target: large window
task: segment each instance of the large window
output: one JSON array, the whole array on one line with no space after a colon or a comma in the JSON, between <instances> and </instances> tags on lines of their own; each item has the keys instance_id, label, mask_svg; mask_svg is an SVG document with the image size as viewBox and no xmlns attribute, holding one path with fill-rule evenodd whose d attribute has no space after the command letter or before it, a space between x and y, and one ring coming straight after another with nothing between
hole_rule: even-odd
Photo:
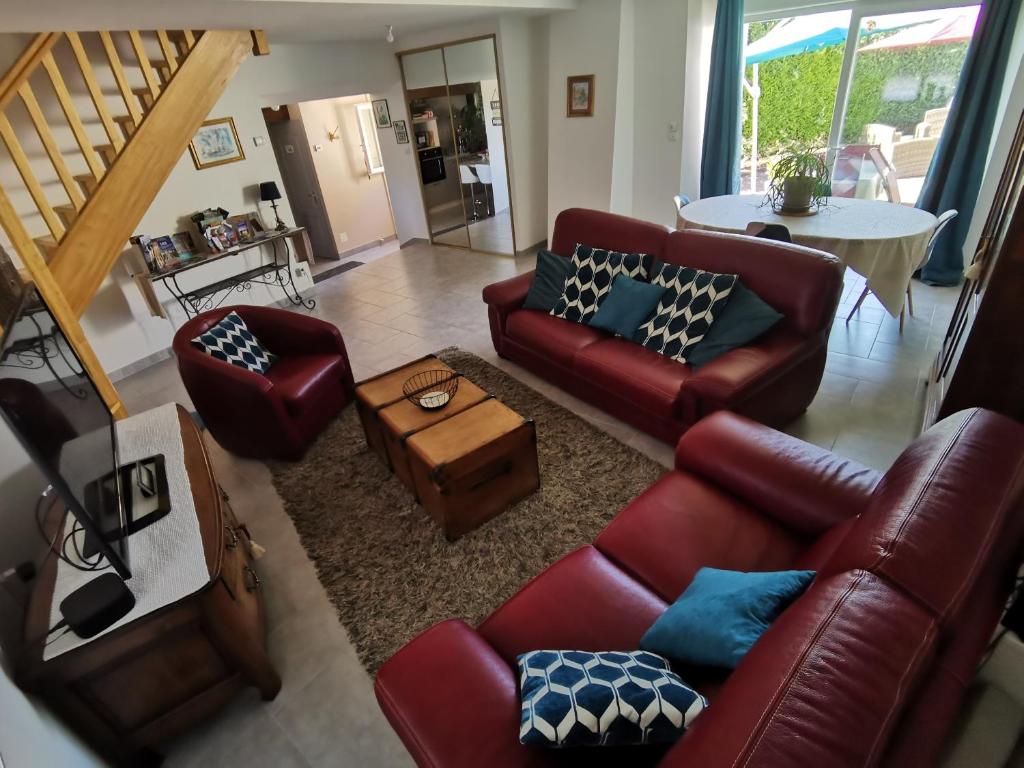
<instances>
[{"instance_id":1,"label":"large window","mask_svg":"<svg viewBox=\"0 0 1024 768\"><path fill-rule=\"evenodd\" d=\"M979 5L869 16L857 11L838 11L748 23L746 61L743 89L744 117L741 192L764 192L772 161L792 148L823 153L833 167L833 194L913 204L917 200L942 131L977 20Z\"/></svg>"}]
</instances>

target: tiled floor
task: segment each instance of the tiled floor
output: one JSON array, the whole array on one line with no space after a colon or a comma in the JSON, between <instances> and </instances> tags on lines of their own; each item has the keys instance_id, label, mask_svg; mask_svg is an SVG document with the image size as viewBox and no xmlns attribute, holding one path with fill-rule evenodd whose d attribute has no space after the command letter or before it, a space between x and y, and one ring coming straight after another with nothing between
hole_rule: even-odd
<instances>
[{"instance_id":1,"label":"tiled floor","mask_svg":"<svg viewBox=\"0 0 1024 768\"><path fill-rule=\"evenodd\" d=\"M379 711L372 694L372 682L361 667L262 464L233 457L209 441L220 480L231 495L234 508L269 551L259 564L265 580L270 629L269 648L284 681L280 695L271 703L261 703L253 691L246 692L207 725L168 745L170 766L276 766L404 766L412 763ZM480 355L639 450L668 465L672 449L582 403L493 354L481 286L531 268L533 258L511 259L446 248L417 245L381 256L366 265L320 283L313 289L319 304L314 314L336 323L343 332L358 379L389 369L409 359L454 344ZM956 290L915 285L915 317L909 318L904 334L872 298L847 326L843 320L863 284L851 275L831 338L827 368L820 392L809 410L789 428L792 433L883 470L914 436L919 423L923 391L921 374L934 354L955 301ZM122 381L118 387L131 412L172 401L190 404L171 359Z\"/></svg>"}]
</instances>

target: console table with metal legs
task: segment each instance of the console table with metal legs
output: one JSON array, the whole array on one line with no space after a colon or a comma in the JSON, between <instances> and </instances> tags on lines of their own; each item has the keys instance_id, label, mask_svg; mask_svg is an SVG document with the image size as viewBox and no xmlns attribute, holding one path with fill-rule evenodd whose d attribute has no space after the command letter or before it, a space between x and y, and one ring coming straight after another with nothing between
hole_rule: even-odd
<instances>
[{"instance_id":1,"label":"console table with metal legs","mask_svg":"<svg viewBox=\"0 0 1024 768\"><path fill-rule=\"evenodd\" d=\"M280 288L292 305L313 310L317 301L302 296L297 287L292 273L293 245L295 252L295 261L311 263L313 259L305 229L300 227L277 232L273 232L262 238L241 244L225 251L198 257L170 271L159 274L134 274L153 315L165 316L153 289L154 283L162 283L189 318L221 305L234 293L247 292L255 283ZM194 287L183 287L179 282L179 276L210 263L262 247L269 246L271 259L254 267L207 284Z\"/></svg>"}]
</instances>

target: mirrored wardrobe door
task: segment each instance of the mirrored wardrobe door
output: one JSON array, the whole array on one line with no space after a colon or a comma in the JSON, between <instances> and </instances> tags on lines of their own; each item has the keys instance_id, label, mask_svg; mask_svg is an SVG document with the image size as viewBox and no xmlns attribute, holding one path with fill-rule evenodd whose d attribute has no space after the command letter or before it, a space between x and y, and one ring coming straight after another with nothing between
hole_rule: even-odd
<instances>
[{"instance_id":1,"label":"mirrored wardrobe door","mask_svg":"<svg viewBox=\"0 0 1024 768\"><path fill-rule=\"evenodd\" d=\"M451 104L447 85L443 52L438 48L430 50L400 55L400 60L408 102L410 122L410 138L417 156L424 205L432 242L469 248L469 239L462 199Z\"/></svg>"},{"instance_id":2,"label":"mirrored wardrobe door","mask_svg":"<svg viewBox=\"0 0 1024 768\"><path fill-rule=\"evenodd\" d=\"M444 47L444 60L455 135L455 146L463 207L466 212L470 247L476 250L507 254L515 253L500 92L494 38L487 38Z\"/></svg>"}]
</instances>

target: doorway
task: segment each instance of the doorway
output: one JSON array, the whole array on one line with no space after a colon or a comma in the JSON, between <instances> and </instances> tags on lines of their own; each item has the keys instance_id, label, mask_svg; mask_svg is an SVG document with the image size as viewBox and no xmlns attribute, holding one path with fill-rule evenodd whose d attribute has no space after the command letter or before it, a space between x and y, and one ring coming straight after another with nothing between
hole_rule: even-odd
<instances>
[{"instance_id":1,"label":"doorway","mask_svg":"<svg viewBox=\"0 0 1024 768\"><path fill-rule=\"evenodd\" d=\"M398 54L419 168L420 184L432 243L510 256L516 252L507 166L503 103L501 96L494 35Z\"/></svg>"},{"instance_id":2,"label":"doorway","mask_svg":"<svg viewBox=\"0 0 1024 768\"><path fill-rule=\"evenodd\" d=\"M381 150L371 108L371 97L367 94L291 103L271 114L269 109L264 112L285 188L292 205L297 222L309 228L314 251L326 261L312 269L316 277L337 272L337 261L365 260L376 252L398 247L397 232L388 189Z\"/></svg>"}]
</instances>

